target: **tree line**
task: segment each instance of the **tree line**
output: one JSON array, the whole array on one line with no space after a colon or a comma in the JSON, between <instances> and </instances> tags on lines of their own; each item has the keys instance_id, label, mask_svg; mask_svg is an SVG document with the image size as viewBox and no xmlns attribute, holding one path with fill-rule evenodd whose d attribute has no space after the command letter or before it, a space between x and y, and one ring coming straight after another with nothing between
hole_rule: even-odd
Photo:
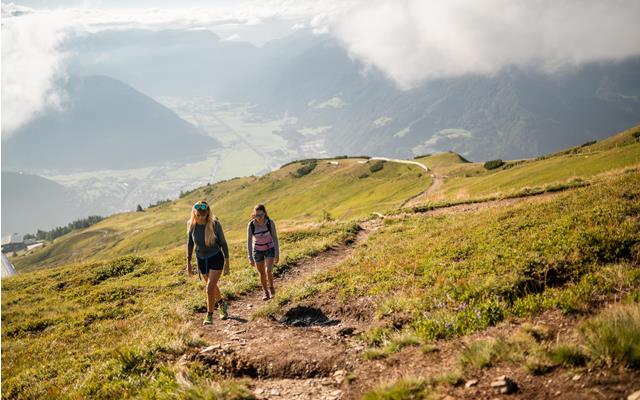
<instances>
[{"instance_id":1,"label":"tree line","mask_svg":"<svg viewBox=\"0 0 640 400\"><path fill-rule=\"evenodd\" d=\"M93 215L85 218L76 220L62 227L57 227L52 229L48 231L44 231L39 229L37 230L36 234L28 234L24 235L24 239L30 239L45 240L50 241L54 239L72 231L76 229L81 229L86 228L95 224L99 222L104 219L104 217Z\"/></svg>"}]
</instances>

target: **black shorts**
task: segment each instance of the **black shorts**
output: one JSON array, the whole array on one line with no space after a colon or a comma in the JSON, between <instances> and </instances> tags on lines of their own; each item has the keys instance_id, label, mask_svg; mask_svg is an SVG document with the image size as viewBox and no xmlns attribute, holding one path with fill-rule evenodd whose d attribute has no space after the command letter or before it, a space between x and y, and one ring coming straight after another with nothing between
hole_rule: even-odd
<instances>
[{"instance_id":1,"label":"black shorts","mask_svg":"<svg viewBox=\"0 0 640 400\"><path fill-rule=\"evenodd\" d=\"M264 250L254 250L253 255L254 261L258 263L264 262L266 257L267 258L275 258L275 248L270 248L272 249Z\"/></svg>"},{"instance_id":2,"label":"black shorts","mask_svg":"<svg viewBox=\"0 0 640 400\"><path fill-rule=\"evenodd\" d=\"M214 255L204 259L197 257L197 262L200 273L204 275L208 275L209 270L213 269L214 270L222 270L224 265L224 258L221 251L220 251Z\"/></svg>"}]
</instances>

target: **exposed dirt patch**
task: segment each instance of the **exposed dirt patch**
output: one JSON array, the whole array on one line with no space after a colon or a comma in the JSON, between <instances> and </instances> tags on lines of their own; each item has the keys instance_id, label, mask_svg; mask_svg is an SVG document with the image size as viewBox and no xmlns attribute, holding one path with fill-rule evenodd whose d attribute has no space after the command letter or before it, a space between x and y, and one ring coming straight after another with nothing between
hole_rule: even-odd
<instances>
[{"instance_id":1,"label":"exposed dirt patch","mask_svg":"<svg viewBox=\"0 0 640 400\"><path fill-rule=\"evenodd\" d=\"M435 172L431 174L433 180L431 185L427 189L427 190L409 199L402 204L399 208L409 207L413 207L418 205L423 204L428 200L430 196L439 191L444 183L444 177Z\"/></svg>"}]
</instances>

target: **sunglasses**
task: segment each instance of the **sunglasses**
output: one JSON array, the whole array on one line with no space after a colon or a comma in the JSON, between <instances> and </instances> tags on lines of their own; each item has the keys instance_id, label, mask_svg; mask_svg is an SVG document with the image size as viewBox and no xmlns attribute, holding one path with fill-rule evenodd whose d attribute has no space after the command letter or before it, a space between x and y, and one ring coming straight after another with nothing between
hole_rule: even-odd
<instances>
[{"instance_id":1,"label":"sunglasses","mask_svg":"<svg viewBox=\"0 0 640 400\"><path fill-rule=\"evenodd\" d=\"M199 210L206 211L208 207L207 204L201 203L197 203L199 204L195 204L194 207L195 210Z\"/></svg>"}]
</instances>

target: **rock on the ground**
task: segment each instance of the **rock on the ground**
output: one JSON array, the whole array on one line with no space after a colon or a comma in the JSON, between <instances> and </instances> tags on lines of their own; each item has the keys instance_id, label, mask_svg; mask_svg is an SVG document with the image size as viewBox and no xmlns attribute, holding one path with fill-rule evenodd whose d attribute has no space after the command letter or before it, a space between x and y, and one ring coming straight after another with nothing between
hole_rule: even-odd
<instances>
[{"instance_id":1,"label":"rock on the ground","mask_svg":"<svg viewBox=\"0 0 640 400\"><path fill-rule=\"evenodd\" d=\"M627 400L640 400L640 390L634 392L627 397Z\"/></svg>"},{"instance_id":2,"label":"rock on the ground","mask_svg":"<svg viewBox=\"0 0 640 400\"><path fill-rule=\"evenodd\" d=\"M478 380L477 379L473 379L471 380L470 380L465 383L465 387L468 388L469 388L478 384Z\"/></svg>"},{"instance_id":3,"label":"rock on the ground","mask_svg":"<svg viewBox=\"0 0 640 400\"><path fill-rule=\"evenodd\" d=\"M508 377L503 375L496 378L490 385L493 388L499 389L501 394L509 394L517 392L519 389L517 383Z\"/></svg>"}]
</instances>

